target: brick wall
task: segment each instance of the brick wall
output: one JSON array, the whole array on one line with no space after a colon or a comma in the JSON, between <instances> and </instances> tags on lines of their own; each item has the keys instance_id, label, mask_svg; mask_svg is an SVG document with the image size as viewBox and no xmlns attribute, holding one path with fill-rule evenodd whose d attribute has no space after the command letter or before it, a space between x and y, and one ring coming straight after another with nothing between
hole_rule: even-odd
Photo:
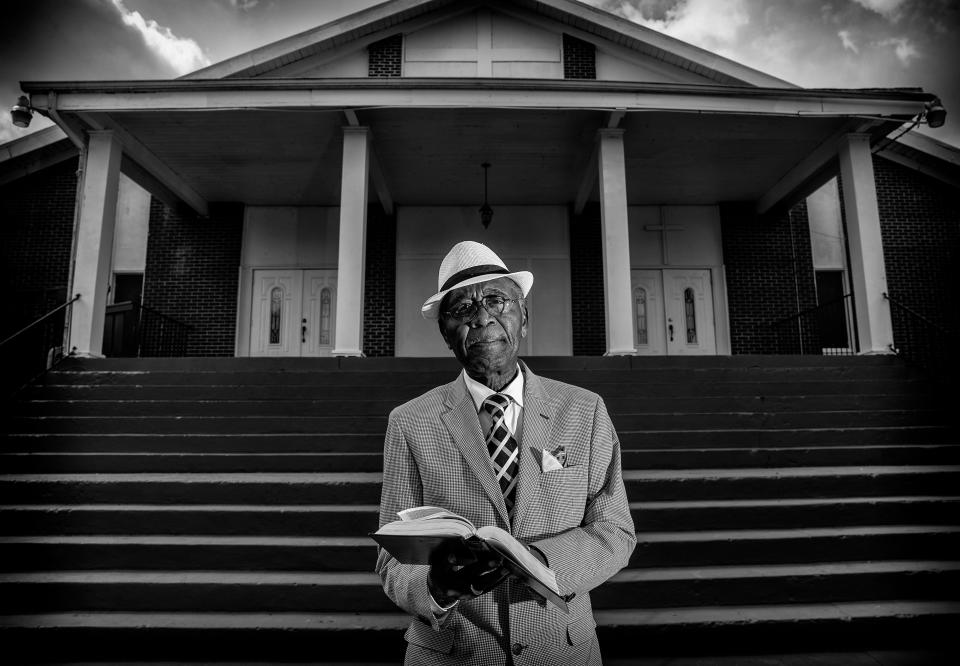
<instances>
[{"instance_id":1,"label":"brick wall","mask_svg":"<svg viewBox=\"0 0 960 666\"><path fill-rule=\"evenodd\" d=\"M816 291L806 207L803 202L778 219L760 219L754 215L751 204L721 204L722 244L726 275L732 354L748 354L795 353L794 350L780 348L784 341L770 325L775 321L816 305Z\"/></svg>"},{"instance_id":2,"label":"brick wall","mask_svg":"<svg viewBox=\"0 0 960 666\"><path fill-rule=\"evenodd\" d=\"M177 211L154 199L151 204L144 285L144 305L192 326L182 356L233 356L235 349L237 294L242 235L243 206L238 204L212 204L210 219L197 219L192 213ZM156 349L157 340L151 339L150 344ZM157 331L151 327L152 335Z\"/></svg>"},{"instance_id":3,"label":"brick wall","mask_svg":"<svg viewBox=\"0 0 960 666\"><path fill-rule=\"evenodd\" d=\"M570 243L573 356L602 356L606 350L606 342L600 207L598 203L588 203L580 217L570 214Z\"/></svg>"},{"instance_id":4,"label":"brick wall","mask_svg":"<svg viewBox=\"0 0 960 666\"><path fill-rule=\"evenodd\" d=\"M924 358L944 352L955 343L952 339L960 328L960 279L957 272L960 267L960 191L942 182L879 156L874 156L873 161L889 295L949 332L945 335L923 324L900 308L893 306L891 312L895 345L906 354Z\"/></svg>"},{"instance_id":5,"label":"brick wall","mask_svg":"<svg viewBox=\"0 0 960 666\"><path fill-rule=\"evenodd\" d=\"M563 33L563 62L565 79L596 79L596 50L593 44Z\"/></svg>"},{"instance_id":6,"label":"brick wall","mask_svg":"<svg viewBox=\"0 0 960 666\"><path fill-rule=\"evenodd\" d=\"M368 77L400 77L402 73L402 58L403 38L402 34L398 34L368 45Z\"/></svg>"},{"instance_id":7,"label":"brick wall","mask_svg":"<svg viewBox=\"0 0 960 666\"><path fill-rule=\"evenodd\" d=\"M2 325L3 333L15 331L66 300L76 196L78 158L72 157L60 163L0 187L0 262L4 291L9 299Z\"/></svg>"},{"instance_id":8,"label":"brick wall","mask_svg":"<svg viewBox=\"0 0 960 666\"><path fill-rule=\"evenodd\" d=\"M366 257L365 262L363 349L366 356L393 356L395 352L395 334L396 328L395 307L396 255L396 217L386 215L378 204L368 208Z\"/></svg>"}]
</instances>

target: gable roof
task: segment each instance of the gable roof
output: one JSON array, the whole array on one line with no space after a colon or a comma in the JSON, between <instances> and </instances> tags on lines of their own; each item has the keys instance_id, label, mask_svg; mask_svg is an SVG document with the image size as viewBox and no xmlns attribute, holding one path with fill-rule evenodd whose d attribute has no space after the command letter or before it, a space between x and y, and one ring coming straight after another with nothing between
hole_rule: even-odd
<instances>
[{"instance_id":1,"label":"gable roof","mask_svg":"<svg viewBox=\"0 0 960 666\"><path fill-rule=\"evenodd\" d=\"M877 155L937 179L955 187L960 187L960 148L943 142L918 132L909 132L881 146L877 151Z\"/></svg>"},{"instance_id":2,"label":"gable roof","mask_svg":"<svg viewBox=\"0 0 960 666\"><path fill-rule=\"evenodd\" d=\"M456 8L489 6L493 9L510 6L538 13L556 21L585 37L593 36L635 51L642 55L695 73L719 84L785 88L797 87L787 82L597 8L575 0L477 0L471 3L457 2ZM269 77L270 72L300 60L344 45L389 31L402 29L402 24L425 14L454 5L454 0L391 0L264 46L185 75L182 79L207 79Z\"/></svg>"},{"instance_id":3,"label":"gable roof","mask_svg":"<svg viewBox=\"0 0 960 666\"><path fill-rule=\"evenodd\" d=\"M0 185L3 185L78 155L78 150L59 127L54 125L25 135L0 145Z\"/></svg>"}]
</instances>

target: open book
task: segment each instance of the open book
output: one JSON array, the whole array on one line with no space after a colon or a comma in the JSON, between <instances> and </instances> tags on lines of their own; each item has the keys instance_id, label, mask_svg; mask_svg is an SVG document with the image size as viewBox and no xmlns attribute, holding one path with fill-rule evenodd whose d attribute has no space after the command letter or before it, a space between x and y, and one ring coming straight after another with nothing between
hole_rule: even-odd
<instances>
[{"instance_id":1,"label":"open book","mask_svg":"<svg viewBox=\"0 0 960 666\"><path fill-rule=\"evenodd\" d=\"M452 539L481 539L504 558L504 566L536 592L567 613L567 603L574 595L561 595L557 586L555 573L547 567L520 542L506 531L496 526L485 526L477 528L466 518L441 508L424 506L409 509L399 512L400 520L386 524L370 536L399 562L406 564L427 564L433 551L443 543Z\"/></svg>"}]
</instances>

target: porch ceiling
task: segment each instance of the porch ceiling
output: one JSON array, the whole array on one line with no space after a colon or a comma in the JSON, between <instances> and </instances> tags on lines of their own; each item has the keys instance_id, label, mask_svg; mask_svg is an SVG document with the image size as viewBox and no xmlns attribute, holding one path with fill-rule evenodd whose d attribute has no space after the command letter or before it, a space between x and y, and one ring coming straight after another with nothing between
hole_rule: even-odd
<instances>
[{"instance_id":1,"label":"porch ceiling","mask_svg":"<svg viewBox=\"0 0 960 666\"><path fill-rule=\"evenodd\" d=\"M407 109L357 110L359 122L372 128L373 146L392 197L398 205L479 205L483 196L481 161L490 161L490 204L566 204L573 201L589 165L597 130L607 125L609 112L584 110L461 109ZM148 111L113 111L109 119L132 136L207 201L237 201L252 205L338 205L340 193L342 127L348 124L343 111L328 109L276 109L268 110ZM821 144L842 131L852 131L858 121L845 118L642 111L629 113L623 118L629 204L697 204L757 200ZM595 184L590 199L599 199Z\"/></svg>"}]
</instances>

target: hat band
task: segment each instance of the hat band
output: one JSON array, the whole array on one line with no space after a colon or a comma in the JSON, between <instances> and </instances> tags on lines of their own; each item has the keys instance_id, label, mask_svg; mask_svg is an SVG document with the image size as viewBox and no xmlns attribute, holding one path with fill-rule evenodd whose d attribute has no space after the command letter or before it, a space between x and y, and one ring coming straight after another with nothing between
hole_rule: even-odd
<instances>
[{"instance_id":1,"label":"hat band","mask_svg":"<svg viewBox=\"0 0 960 666\"><path fill-rule=\"evenodd\" d=\"M453 286L462 281L477 276L487 274L508 274L511 272L502 266L494 265L479 265L465 269L454 274L444 283L439 291L445 291L452 288Z\"/></svg>"}]
</instances>

